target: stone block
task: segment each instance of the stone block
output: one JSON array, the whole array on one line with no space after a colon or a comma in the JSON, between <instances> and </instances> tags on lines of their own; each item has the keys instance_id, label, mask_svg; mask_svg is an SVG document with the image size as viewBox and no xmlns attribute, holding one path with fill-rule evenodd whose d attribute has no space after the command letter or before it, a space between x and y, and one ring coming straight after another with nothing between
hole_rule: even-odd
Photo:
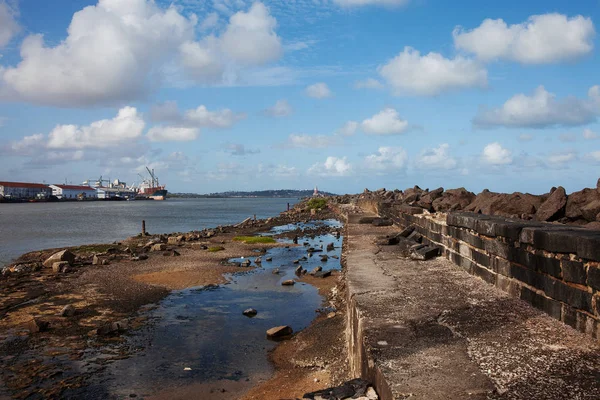
<instances>
[{"instance_id":1,"label":"stone block","mask_svg":"<svg viewBox=\"0 0 600 400\"><path fill-rule=\"evenodd\" d=\"M483 253L473 250L472 251L472 259L478 264L484 267L490 267L490 257L487 255Z\"/></svg>"},{"instance_id":2,"label":"stone block","mask_svg":"<svg viewBox=\"0 0 600 400\"><path fill-rule=\"evenodd\" d=\"M510 260L512 259L512 251L515 248L512 248L507 244L497 239L488 239L483 242L485 250L490 253L497 256Z\"/></svg>"},{"instance_id":3,"label":"stone block","mask_svg":"<svg viewBox=\"0 0 600 400\"><path fill-rule=\"evenodd\" d=\"M372 222L371 224L374 226L391 226L393 225L393 221L391 219L387 218L375 218Z\"/></svg>"},{"instance_id":4,"label":"stone block","mask_svg":"<svg viewBox=\"0 0 600 400\"><path fill-rule=\"evenodd\" d=\"M416 230L415 230L406 238L408 239L417 242L421 242L422 240L422 235Z\"/></svg>"},{"instance_id":5,"label":"stone block","mask_svg":"<svg viewBox=\"0 0 600 400\"><path fill-rule=\"evenodd\" d=\"M496 276L496 287L511 295L515 297L520 297L521 287L518 282L514 280L498 274Z\"/></svg>"},{"instance_id":6,"label":"stone block","mask_svg":"<svg viewBox=\"0 0 600 400\"><path fill-rule=\"evenodd\" d=\"M587 285L591 287L596 290L600 290L600 268L592 266L591 265L588 269L587 274Z\"/></svg>"},{"instance_id":7,"label":"stone block","mask_svg":"<svg viewBox=\"0 0 600 400\"><path fill-rule=\"evenodd\" d=\"M577 243L580 238L580 234L576 231L568 230L537 230L534 232L533 245L537 248L556 253L577 253Z\"/></svg>"},{"instance_id":8,"label":"stone block","mask_svg":"<svg viewBox=\"0 0 600 400\"><path fill-rule=\"evenodd\" d=\"M568 282L571 282L586 285L587 274L583 263L578 261L573 261L564 259L560 261L562 272L563 279Z\"/></svg>"},{"instance_id":9,"label":"stone block","mask_svg":"<svg viewBox=\"0 0 600 400\"><path fill-rule=\"evenodd\" d=\"M521 243L532 244L534 243L534 236L535 232L540 228L534 227L524 227L521 231L520 235L519 236L519 240Z\"/></svg>"},{"instance_id":10,"label":"stone block","mask_svg":"<svg viewBox=\"0 0 600 400\"><path fill-rule=\"evenodd\" d=\"M495 257L491 257L492 270L495 272L499 274L503 275L507 277L511 277L511 265L509 261L501 258Z\"/></svg>"},{"instance_id":11,"label":"stone block","mask_svg":"<svg viewBox=\"0 0 600 400\"><path fill-rule=\"evenodd\" d=\"M562 304L562 314L561 321L566 324L576 329L577 327L577 312L570 306L566 304Z\"/></svg>"},{"instance_id":12,"label":"stone block","mask_svg":"<svg viewBox=\"0 0 600 400\"><path fill-rule=\"evenodd\" d=\"M481 218L477 218L475 222L475 228L474 230L478 233L486 236L496 238L496 230L497 220L495 219Z\"/></svg>"},{"instance_id":13,"label":"stone block","mask_svg":"<svg viewBox=\"0 0 600 400\"><path fill-rule=\"evenodd\" d=\"M415 230L415 226L414 225L410 225L403 229L399 234L399 236L405 237L405 238L409 236Z\"/></svg>"},{"instance_id":14,"label":"stone block","mask_svg":"<svg viewBox=\"0 0 600 400\"><path fill-rule=\"evenodd\" d=\"M475 230L475 225L478 218L484 218L479 215L474 213L464 212L452 212L447 214L447 225L451 226L460 227L472 230Z\"/></svg>"},{"instance_id":15,"label":"stone block","mask_svg":"<svg viewBox=\"0 0 600 400\"><path fill-rule=\"evenodd\" d=\"M521 299L529 303L535 307L545 312L554 318L561 320L562 306L559 302L537 293L525 287L521 287Z\"/></svg>"},{"instance_id":16,"label":"stone block","mask_svg":"<svg viewBox=\"0 0 600 400\"><path fill-rule=\"evenodd\" d=\"M600 261L600 234L595 232L591 232L589 233L581 234L577 239L576 254L577 252L578 257L590 260L596 261Z\"/></svg>"},{"instance_id":17,"label":"stone block","mask_svg":"<svg viewBox=\"0 0 600 400\"><path fill-rule=\"evenodd\" d=\"M534 255L536 260L535 264L538 271L558 278L562 278L560 264L560 260L553 258L546 257L538 255Z\"/></svg>"},{"instance_id":18,"label":"stone block","mask_svg":"<svg viewBox=\"0 0 600 400\"><path fill-rule=\"evenodd\" d=\"M497 221L495 235L504 237L513 241L519 241L522 230L531 224L526 222L509 220L505 220L501 221Z\"/></svg>"},{"instance_id":19,"label":"stone block","mask_svg":"<svg viewBox=\"0 0 600 400\"><path fill-rule=\"evenodd\" d=\"M493 272L476 264L473 264L473 273L474 275L479 277L488 283L494 285L496 285L496 274Z\"/></svg>"},{"instance_id":20,"label":"stone block","mask_svg":"<svg viewBox=\"0 0 600 400\"><path fill-rule=\"evenodd\" d=\"M551 293L547 293L548 295L573 307L590 313L593 313L592 304L592 294L588 292L556 280L552 280L552 286Z\"/></svg>"},{"instance_id":21,"label":"stone block","mask_svg":"<svg viewBox=\"0 0 600 400\"><path fill-rule=\"evenodd\" d=\"M441 252L439 247L435 246L425 246L411 251L411 259L416 260L425 261L439 256Z\"/></svg>"}]
</instances>

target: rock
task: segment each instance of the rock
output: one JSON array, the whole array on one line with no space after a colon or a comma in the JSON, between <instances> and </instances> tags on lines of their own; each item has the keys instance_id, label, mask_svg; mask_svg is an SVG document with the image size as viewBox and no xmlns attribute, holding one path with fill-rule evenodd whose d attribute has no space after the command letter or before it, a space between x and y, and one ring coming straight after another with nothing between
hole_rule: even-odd
<instances>
[{"instance_id":1,"label":"rock","mask_svg":"<svg viewBox=\"0 0 600 400\"><path fill-rule=\"evenodd\" d=\"M497 193L486 191L482 191L475 199L465 210L488 215L498 215L508 217L528 215L534 215L545 199L544 197L516 192L511 194Z\"/></svg>"},{"instance_id":2,"label":"rock","mask_svg":"<svg viewBox=\"0 0 600 400\"><path fill-rule=\"evenodd\" d=\"M314 274L315 277L318 278L325 278L331 276L332 272L331 270L326 270L328 271L320 271Z\"/></svg>"},{"instance_id":3,"label":"rock","mask_svg":"<svg viewBox=\"0 0 600 400\"><path fill-rule=\"evenodd\" d=\"M282 282L281 285L286 286L292 286L296 283L295 282L294 280L286 280Z\"/></svg>"},{"instance_id":4,"label":"rock","mask_svg":"<svg viewBox=\"0 0 600 400\"><path fill-rule=\"evenodd\" d=\"M28 322L26 326L30 333L34 333L43 332L48 330L51 324L47 321L42 320L38 318L34 318Z\"/></svg>"},{"instance_id":5,"label":"rock","mask_svg":"<svg viewBox=\"0 0 600 400\"><path fill-rule=\"evenodd\" d=\"M412 252L410 253L411 259L416 260L424 261L440 256L440 248L433 246L425 246L423 247L419 247L410 251Z\"/></svg>"},{"instance_id":6,"label":"rock","mask_svg":"<svg viewBox=\"0 0 600 400\"><path fill-rule=\"evenodd\" d=\"M121 321L113 322L109 322L102 325L96 329L96 334L99 336L105 336L118 334L124 332L128 329L128 323L125 319Z\"/></svg>"},{"instance_id":7,"label":"rock","mask_svg":"<svg viewBox=\"0 0 600 400\"><path fill-rule=\"evenodd\" d=\"M57 273L64 272L65 269L70 266L69 262L67 261L61 261L57 262L54 262L52 266L53 272Z\"/></svg>"},{"instance_id":8,"label":"rock","mask_svg":"<svg viewBox=\"0 0 600 400\"><path fill-rule=\"evenodd\" d=\"M409 204L417 202L420 198L423 192L423 190L418 186L413 187L415 188L409 188L404 191L404 195L403 202L407 204Z\"/></svg>"},{"instance_id":9,"label":"rock","mask_svg":"<svg viewBox=\"0 0 600 400\"><path fill-rule=\"evenodd\" d=\"M75 261L75 255L68 250L63 250L56 253L55 253L51 256L45 261L44 261L43 265L48 268L51 268L55 262L65 261L69 263L69 265L72 265Z\"/></svg>"},{"instance_id":10,"label":"rock","mask_svg":"<svg viewBox=\"0 0 600 400\"><path fill-rule=\"evenodd\" d=\"M330 243L328 244L327 245L326 250L327 252L334 251L335 248L334 243Z\"/></svg>"},{"instance_id":11,"label":"rock","mask_svg":"<svg viewBox=\"0 0 600 400\"><path fill-rule=\"evenodd\" d=\"M255 264L261 264L262 262L262 261L261 257L258 257L254 260Z\"/></svg>"},{"instance_id":12,"label":"rock","mask_svg":"<svg viewBox=\"0 0 600 400\"><path fill-rule=\"evenodd\" d=\"M256 310L252 308L249 308L243 311L243 315L244 315L251 318L257 315L257 310Z\"/></svg>"},{"instance_id":13,"label":"rock","mask_svg":"<svg viewBox=\"0 0 600 400\"><path fill-rule=\"evenodd\" d=\"M206 244L200 243L191 243L192 249L199 249L204 250L208 249L208 246Z\"/></svg>"},{"instance_id":14,"label":"rock","mask_svg":"<svg viewBox=\"0 0 600 400\"><path fill-rule=\"evenodd\" d=\"M561 186L553 191L544 203L541 204L537 211L535 215L535 219L539 221L554 221L564 216L566 204L567 204L567 197L565 189Z\"/></svg>"},{"instance_id":15,"label":"rock","mask_svg":"<svg viewBox=\"0 0 600 400\"><path fill-rule=\"evenodd\" d=\"M367 390L366 395L367 399L370 400L378 400L379 398L374 388L373 387L369 387Z\"/></svg>"},{"instance_id":16,"label":"rock","mask_svg":"<svg viewBox=\"0 0 600 400\"><path fill-rule=\"evenodd\" d=\"M405 238L409 240L410 240L414 242L421 242L422 240L422 235L415 230Z\"/></svg>"},{"instance_id":17,"label":"rock","mask_svg":"<svg viewBox=\"0 0 600 400\"><path fill-rule=\"evenodd\" d=\"M301 275L303 272L303 268L300 264L295 270L296 275Z\"/></svg>"},{"instance_id":18,"label":"rock","mask_svg":"<svg viewBox=\"0 0 600 400\"><path fill-rule=\"evenodd\" d=\"M323 262L327 262L329 258L328 255L324 254L320 256L320 260Z\"/></svg>"},{"instance_id":19,"label":"rock","mask_svg":"<svg viewBox=\"0 0 600 400\"><path fill-rule=\"evenodd\" d=\"M167 247L165 244L162 243L158 243L153 245L152 246L150 250L150 251L157 252L161 251L165 251Z\"/></svg>"},{"instance_id":20,"label":"rock","mask_svg":"<svg viewBox=\"0 0 600 400\"><path fill-rule=\"evenodd\" d=\"M356 378L336 387L325 389L314 392L304 394L303 399L309 399L313 400L322 399L332 400L347 399L356 399L367 396L367 388L370 383L360 378Z\"/></svg>"},{"instance_id":21,"label":"rock","mask_svg":"<svg viewBox=\"0 0 600 400\"><path fill-rule=\"evenodd\" d=\"M75 315L76 311L75 307L72 305L66 305L61 311L60 315L63 317L71 317L71 316Z\"/></svg>"},{"instance_id":22,"label":"rock","mask_svg":"<svg viewBox=\"0 0 600 400\"><path fill-rule=\"evenodd\" d=\"M597 217L600 212L600 200L594 200L582 207L581 212L583 217L586 221L593 222L597 220Z\"/></svg>"},{"instance_id":23,"label":"rock","mask_svg":"<svg viewBox=\"0 0 600 400\"><path fill-rule=\"evenodd\" d=\"M105 266L110 264L109 260L105 259L103 259L100 261L100 265L101 265Z\"/></svg>"},{"instance_id":24,"label":"rock","mask_svg":"<svg viewBox=\"0 0 600 400\"><path fill-rule=\"evenodd\" d=\"M322 266L318 266L314 268L310 273L310 275L314 275L319 272L322 271Z\"/></svg>"},{"instance_id":25,"label":"rock","mask_svg":"<svg viewBox=\"0 0 600 400\"><path fill-rule=\"evenodd\" d=\"M248 259L246 259L240 263L241 268L242 267L246 267L246 268L251 266L251 261Z\"/></svg>"},{"instance_id":26,"label":"rock","mask_svg":"<svg viewBox=\"0 0 600 400\"><path fill-rule=\"evenodd\" d=\"M373 218L372 225L375 226L391 226L393 225L393 221L391 219L385 218L375 218L374 220Z\"/></svg>"},{"instance_id":27,"label":"rock","mask_svg":"<svg viewBox=\"0 0 600 400\"><path fill-rule=\"evenodd\" d=\"M272 274L279 274L280 272L279 268L276 268L272 270Z\"/></svg>"},{"instance_id":28,"label":"rock","mask_svg":"<svg viewBox=\"0 0 600 400\"><path fill-rule=\"evenodd\" d=\"M179 245L183 240L183 236L170 236L172 237L168 237L167 244L172 245Z\"/></svg>"},{"instance_id":29,"label":"rock","mask_svg":"<svg viewBox=\"0 0 600 400\"><path fill-rule=\"evenodd\" d=\"M433 211L433 202L438 198L442 197L444 191L445 190L441 187L422 195L418 201L417 201L416 205L425 209L429 211Z\"/></svg>"},{"instance_id":30,"label":"rock","mask_svg":"<svg viewBox=\"0 0 600 400\"><path fill-rule=\"evenodd\" d=\"M292 334L293 333L293 329L289 326L285 325L287 326L280 326L274 327L266 331L266 333L267 337L272 339L275 338L280 338L288 336Z\"/></svg>"},{"instance_id":31,"label":"rock","mask_svg":"<svg viewBox=\"0 0 600 400\"><path fill-rule=\"evenodd\" d=\"M298 259L296 260L295 261L294 259L293 264L299 264L300 260Z\"/></svg>"},{"instance_id":32,"label":"rock","mask_svg":"<svg viewBox=\"0 0 600 400\"><path fill-rule=\"evenodd\" d=\"M367 216L359 218L358 223L361 224L372 224L374 220L378 218L379 217L371 216Z\"/></svg>"},{"instance_id":33,"label":"rock","mask_svg":"<svg viewBox=\"0 0 600 400\"><path fill-rule=\"evenodd\" d=\"M412 249L416 242L407 238L400 238L400 240L397 246L398 246L398 251L402 257L409 257Z\"/></svg>"},{"instance_id":34,"label":"rock","mask_svg":"<svg viewBox=\"0 0 600 400\"><path fill-rule=\"evenodd\" d=\"M163 253L163 256L170 257L175 257L180 256L180 253L175 250L171 250Z\"/></svg>"},{"instance_id":35,"label":"rock","mask_svg":"<svg viewBox=\"0 0 600 400\"><path fill-rule=\"evenodd\" d=\"M265 260L265 261L270 262L272 261L272 257L267 257Z\"/></svg>"},{"instance_id":36,"label":"rock","mask_svg":"<svg viewBox=\"0 0 600 400\"><path fill-rule=\"evenodd\" d=\"M593 221L595 222L590 222L585 225L584 228L592 230L596 230L600 231L600 221Z\"/></svg>"},{"instance_id":37,"label":"rock","mask_svg":"<svg viewBox=\"0 0 600 400\"><path fill-rule=\"evenodd\" d=\"M586 219L583 215L583 208L589 204L594 202L600 199L600 193L596 190L587 188L580 191L571 193L568 197L565 211L565 215L569 220L574 221L578 219Z\"/></svg>"}]
</instances>

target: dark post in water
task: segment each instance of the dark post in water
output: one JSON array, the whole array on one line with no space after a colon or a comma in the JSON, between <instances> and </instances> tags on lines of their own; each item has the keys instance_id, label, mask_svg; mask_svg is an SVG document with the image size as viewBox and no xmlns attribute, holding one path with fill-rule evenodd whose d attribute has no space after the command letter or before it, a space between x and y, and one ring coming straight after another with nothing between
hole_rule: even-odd
<instances>
[{"instance_id":1,"label":"dark post in water","mask_svg":"<svg viewBox=\"0 0 600 400\"><path fill-rule=\"evenodd\" d=\"M145 220L142 220L142 236L145 236L146 234L146 229Z\"/></svg>"}]
</instances>

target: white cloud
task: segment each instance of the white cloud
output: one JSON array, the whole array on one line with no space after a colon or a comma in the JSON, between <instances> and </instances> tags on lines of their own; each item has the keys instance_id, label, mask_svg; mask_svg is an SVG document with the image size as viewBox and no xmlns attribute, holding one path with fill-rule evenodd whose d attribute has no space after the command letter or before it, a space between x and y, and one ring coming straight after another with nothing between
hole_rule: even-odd
<instances>
[{"instance_id":1,"label":"white cloud","mask_svg":"<svg viewBox=\"0 0 600 400\"><path fill-rule=\"evenodd\" d=\"M178 126L198 128L202 127L223 129L230 128L236 123L246 118L246 113L237 113L227 108L219 110L213 111L208 110L206 106L201 105L194 109L186 110L184 114L181 114L175 101L169 101L164 103L153 106L151 110L151 117L153 121L168 122L174 126Z\"/></svg>"},{"instance_id":2,"label":"white cloud","mask_svg":"<svg viewBox=\"0 0 600 400\"><path fill-rule=\"evenodd\" d=\"M528 96L522 93L516 95L507 100L501 107L491 109L481 108L473 120L474 125L483 128L488 128L496 126L536 128L544 128L554 126L575 126L594 122L600 113L600 86L594 86L588 90L588 99L580 99L570 96L558 101L555 94L546 91L543 86L539 86L534 92L532 96Z\"/></svg>"},{"instance_id":3,"label":"white cloud","mask_svg":"<svg viewBox=\"0 0 600 400\"><path fill-rule=\"evenodd\" d=\"M214 12L210 12L204 19L200 24L199 28L203 31L209 30L216 27L218 25L219 21L219 17L218 13Z\"/></svg>"},{"instance_id":4,"label":"white cloud","mask_svg":"<svg viewBox=\"0 0 600 400\"><path fill-rule=\"evenodd\" d=\"M482 155L482 160L486 163L492 165L504 165L512 163L513 160L511 151L502 147L499 143L495 142L485 146Z\"/></svg>"},{"instance_id":5,"label":"white cloud","mask_svg":"<svg viewBox=\"0 0 600 400\"><path fill-rule=\"evenodd\" d=\"M354 88L357 89L380 89L384 88L384 85L379 81L373 78L369 78L363 81L358 81L354 83Z\"/></svg>"},{"instance_id":6,"label":"white cloud","mask_svg":"<svg viewBox=\"0 0 600 400\"><path fill-rule=\"evenodd\" d=\"M241 11L233 15L230 19L228 27L221 38L222 42L223 50L231 59L238 63L245 65L259 65L279 59L283 52L281 40L274 31L278 23L275 18L271 16L266 6L260 2L256 2L251 7L248 12Z\"/></svg>"},{"instance_id":7,"label":"white cloud","mask_svg":"<svg viewBox=\"0 0 600 400\"><path fill-rule=\"evenodd\" d=\"M343 7L349 7L368 6L373 5L394 7L403 6L409 3L411 0L332 0L337 4Z\"/></svg>"},{"instance_id":8,"label":"white cloud","mask_svg":"<svg viewBox=\"0 0 600 400\"><path fill-rule=\"evenodd\" d=\"M265 115L273 117L283 117L288 116L292 114L293 110L290 104L285 99L281 99L276 102L272 107L270 107L263 111Z\"/></svg>"},{"instance_id":9,"label":"white cloud","mask_svg":"<svg viewBox=\"0 0 600 400\"><path fill-rule=\"evenodd\" d=\"M565 98L561 100L557 100L555 95L545 90L544 86L539 86L530 97L524 94L517 94L505 102L502 107L490 109L481 108L473 121L476 126L486 128L497 126L537 128L542 128L554 126L574 126L586 124L595 121L600 113L600 86L595 86L589 89L587 99L581 99L571 96Z\"/></svg>"},{"instance_id":10,"label":"white cloud","mask_svg":"<svg viewBox=\"0 0 600 400\"><path fill-rule=\"evenodd\" d=\"M271 167L270 175L276 178L283 178L281 179L297 177L299 173L296 167L289 167L285 165L278 165L272 168Z\"/></svg>"},{"instance_id":11,"label":"white cloud","mask_svg":"<svg viewBox=\"0 0 600 400\"><path fill-rule=\"evenodd\" d=\"M446 143L444 143L435 148L427 149L423 150L415 159L415 167L419 169L426 169L428 170L433 169L448 170L456 168L458 164L457 160L449 154L450 145Z\"/></svg>"},{"instance_id":12,"label":"white cloud","mask_svg":"<svg viewBox=\"0 0 600 400\"><path fill-rule=\"evenodd\" d=\"M243 144L228 144L226 147L230 154L236 156L242 156L261 153L260 152L260 150L256 149L255 150L251 149L247 149Z\"/></svg>"},{"instance_id":13,"label":"white cloud","mask_svg":"<svg viewBox=\"0 0 600 400\"><path fill-rule=\"evenodd\" d=\"M559 141L566 143L574 142L577 140L577 136L573 133L563 133L559 135Z\"/></svg>"},{"instance_id":14,"label":"white cloud","mask_svg":"<svg viewBox=\"0 0 600 400\"><path fill-rule=\"evenodd\" d=\"M407 121L401 119L397 111L392 108L386 108L372 117L363 121L361 125L362 128L365 133L373 135L392 135L404 133L409 126Z\"/></svg>"},{"instance_id":15,"label":"white cloud","mask_svg":"<svg viewBox=\"0 0 600 400\"><path fill-rule=\"evenodd\" d=\"M527 142L532 140L533 139L533 135L529 134L520 134L518 138L519 141L523 142Z\"/></svg>"},{"instance_id":16,"label":"white cloud","mask_svg":"<svg viewBox=\"0 0 600 400\"><path fill-rule=\"evenodd\" d=\"M0 48L4 48L21 29L19 25L16 20L18 14L17 10L11 7L4 1L0 0Z\"/></svg>"},{"instance_id":17,"label":"white cloud","mask_svg":"<svg viewBox=\"0 0 600 400\"><path fill-rule=\"evenodd\" d=\"M408 161L408 153L401 147L379 147L378 152L365 157L365 165L367 169L378 171L395 171L405 169Z\"/></svg>"},{"instance_id":18,"label":"white cloud","mask_svg":"<svg viewBox=\"0 0 600 400\"><path fill-rule=\"evenodd\" d=\"M554 153L547 156L547 163L552 167L562 167L566 164L577 159L577 153L574 151L564 151L562 152Z\"/></svg>"},{"instance_id":19,"label":"white cloud","mask_svg":"<svg viewBox=\"0 0 600 400\"><path fill-rule=\"evenodd\" d=\"M359 123L355 121L348 121L340 128L335 132L335 135L342 136L353 136L356 132L359 126Z\"/></svg>"},{"instance_id":20,"label":"white cloud","mask_svg":"<svg viewBox=\"0 0 600 400\"><path fill-rule=\"evenodd\" d=\"M525 22L508 26L502 19L493 20L489 19L484 20L480 26L468 31L458 25L453 32L454 42L457 49L463 50L474 54L479 58L485 61L496 59L507 59L526 64L536 64L549 63L569 60L583 56L592 51L595 32L591 18L586 18L580 15L570 18L562 14L552 13L532 16Z\"/></svg>"},{"instance_id":21,"label":"white cloud","mask_svg":"<svg viewBox=\"0 0 600 400\"><path fill-rule=\"evenodd\" d=\"M195 109L186 111L184 118L190 125L205 127L220 128L229 128L239 121L246 118L246 115L242 113L235 113L229 109L224 109L216 111L209 111L205 106L201 105Z\"/></svg>"},{"instance_id":22,"label":"white cloud","mask_svg":"<svg viewBox=\"0 0 600 400\"><path fill-rule=\"evenodd\" d=\"M0 67L0 98L17 99L45 105L75 107L118 104L142 98L155 91L165 82L175 85L204 84L255 84L253 78L261 73L259 67L279 59L284 54L281 40L274 30L278 23L263 3L256 2L246 11L241 10L231 16L221 35L210 34L197 38L195 33L218 26L217 14L209 14L197 30L198 21L196 15L183 16L179 11L180 7L172 5L165 9L152 0L98 0L97 5L86 7L74 14L67 30L68 36L53 47L45 43L43 35L29 35L21 44L21 60L16 66Z\"/></svg>"},{"instance_id":23,"label":"white cloud","mask_svg":"<svg viewBox=\"0 0 600 400\"><path fill-rule=\"evenodd\" d=\"M11 142L8 147L11 153L19 155L32 155L41 149L46 149L47 139L44 134L35 134L30 136L26 136L19 141Z\"/></svg>"},{"instance_id":24,"label":"white cloud","mask_svg":"<svg viewBox=\"0 0 600 400\"><path fill-rule=\"evenodd\" d=\"M587 153L584 157L586 161L593 163L600 163L600 151L595 151Z\"/></svg>"},{"instance_id":25,"label":"white cloud","mask_svg":"<svg viewBox=\"0 0 600 400\"><path fill-rule=\"evenodd\" d=\"M308 169L308 174L312 175L316 175L326 177L337 177L346 176L350 174L352 170L351 165L346 161L346 157L340 158L332 156L329 156L324 163L316 163Z\"/></svg>"},{"instance_id":26,"label":"white cloud","mask_svg":"<svg viewBox=\"0 0 600 400\"><path fill-rule=\"evenodd\" d=\"M143 120L134 107L125 107L120 109L116 117L110 120L107 119L94 122L87 126L67 125L59 125L54 128L48 136L48 140L47 147L51 149L74 149L97 148L108 148L132 141L141 137L145 124Z\"/></svg>"},{"instance_id":27,"label":"white cloud","mask_svg":"<svg viewBox=\"0 0 600 400\"><path fill-rule=\"evenodd\" d=\"M290 148L323 148L328 147L333 145L338 141L333 137L322 135L316 135L294 134L290 134L287 142L283 144L283 147Z\"/></svg>"},{"instance_id":28,"label":"white cloud","mask_svg":"<svg viewBox=\"0 0 600 400\"><path fill-rule=\"evenodd\" d=\"M318 83L308 86L306 89L306 94L311 97L314 98L321 99L330 97L333 95L327 84L320 82L322 83Z\"/></svg>"},{"instance_id":29,"label":"white cloud","mask_svg":"<svg viewBox=\"0 0 600 400\"><path fill-rule=\"evenodd\" d=\"M150 129L146 135L149 140L155 142L178 141L192 141L198 138L199 134L199 129L197 128L180 127L172 126L155 126Z\"/></svg>"},{"instance_id":30,"label":"white cloud","mask_svg":"<svg viewBox=\"0 0 600 400\"><path fill-rule=\"evenodd\" d=\"M173 6L163 11L150 0L140 0L124 2L119 0L100 0L96 6L89 6L74 14L68 30L68 37L52 48L47 46L42 35L29 35L21 45L21 62L15 67L0 69L0 92L4 98L19 99L43 104L66 106L82 106L134 99L144 95L161 80L156 67L175 54L180 43L193 37L195 17L185 18Z\"/></svg>"},{"instance_id":31,"label":"white cloud","mask_svg":"<svg viewBox=\"0 0 600 400\"><path fill-rule=\"evenodd\" d=\"M432 52L421 57L420 52L410 47L405 47L401 53L384 65L378 68L378 72L392 88L397 95L411 94L429 96L436 95L449 90L472 87L487 87L487 70L476 61L460 56L450 59L444 58L441 54Z\"/></svg>"},{"instance_id":32,"label":"white cloud","mask_svg":"<svg viewBox=\"0 0 600 400\"><path fill-rule=\"evenodd\" d=\"M594 132L590 129L586 128L585 130L584 128L583 135L584 139L589 140L593 140L598 138L599 136L598 134Z\"/></svg>"}]
</instances>

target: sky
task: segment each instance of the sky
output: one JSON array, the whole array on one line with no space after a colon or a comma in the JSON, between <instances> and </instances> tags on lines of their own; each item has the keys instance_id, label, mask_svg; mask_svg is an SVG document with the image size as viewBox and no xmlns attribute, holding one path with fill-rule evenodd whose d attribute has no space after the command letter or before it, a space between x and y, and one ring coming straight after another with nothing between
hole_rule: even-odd
<instances>
[{"instance_id":1,"label":"sky","mask_svg":"<svg viewBox=\"0 0 600 400\"><path fill-rule=\"evenodd\" d=\"M0 0L0 180L77 184L89 179L118 179L132 184L141 181L146 166L153 169L170 192L208 193L232 190L318 189L338 193L357 193L366 188L466 188L477 193L486 188L493 191L543 193L560 184L569 192L595 186L600 172L600 57L596 48L600 1L508 0L500 2L428 0L95 0Z\"/></svg>"}]
</instances>

